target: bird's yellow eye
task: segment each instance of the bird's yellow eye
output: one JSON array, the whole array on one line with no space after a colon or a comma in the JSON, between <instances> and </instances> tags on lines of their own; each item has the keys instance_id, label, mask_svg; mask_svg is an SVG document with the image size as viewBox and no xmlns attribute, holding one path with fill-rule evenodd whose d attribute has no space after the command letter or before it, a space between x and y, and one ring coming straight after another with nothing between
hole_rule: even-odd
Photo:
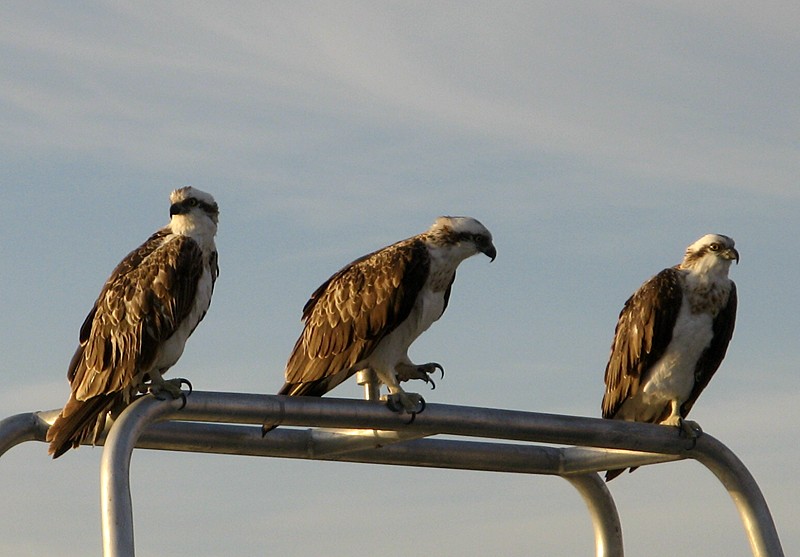
<instances>
[{"instance_id":1,"label":"bird's yellow eye","mask_svg":"<svg viewBox=\"0 0 800 557\"><path fill-rule=\"evenodd\" d=\"M720 247L721 247L719 243L712 243L709 247L710 250L713 251L719 251Z\"/></svg>"},{"instance_id":2,"label":"bird's yellow eye","mask_svg":"<svg viewBox=\"0 0 800 557\"><path fill-rule=\"evenodd\" d=\"M191 198L188 200L188 204L190 207L194 207L198 205L198 203L197 199L193 198Z\"/></svg>"}]
</instances>

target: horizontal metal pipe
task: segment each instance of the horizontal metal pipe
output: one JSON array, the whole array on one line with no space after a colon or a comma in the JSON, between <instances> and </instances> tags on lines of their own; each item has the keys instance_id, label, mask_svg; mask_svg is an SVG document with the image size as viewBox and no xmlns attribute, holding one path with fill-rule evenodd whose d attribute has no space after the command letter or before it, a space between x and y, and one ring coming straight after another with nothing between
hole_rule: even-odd
<instances>
[{"instance_id":1,"label":"horizontal metal pipe","mask_svg":"<svg viewBox=\"0 0 800 557\"><path fill-rule=\"evenodd\" d=\"M286 444L288 439L298 443L296 429L278 428L261 439L260 428L240 429L202 422L168 422L148 426L136 447L170 450L285 457L290 458L313 458L324 459L322 455L356 451L367 448L379 448L400 440L418 438L426 434L419 431L401 431L364 429L339 431L334 435L316 429L303 438L304 447L302 455L297 452L296 446ZM506 450L505 458L513 458L509 455L522 453L526 459L540 458L531 454L545 452L548 458L559 458L560 466L557 470L549 466L535 471L523 467L520 471L524 473L577 474L608 469L649 464L684 458L683 456L620 450L576 447L553 448L525 445L517 445L504 450L496 443L491 443L487 448L495 451ZM44 441L48 427L58 413L58 409L45 412L19 414L0 421L0 454L18 443L31 440ZM205 407L199 415L206 419L212 419L219 410ZM165 414L186 419L188 413L167 409ZM242 423L241 416L230 413L227 422ZM104 435L98 439L97 445L104 445ZM395 464L404 463L388 461Z\"/></svg>"},{"instance_id":2,"label":"horizontal metal pipe","mask_svg":"<svg viewBox=\"0 0 800 557\"><path fill-rule=\"evenodd\" d=\"M597 447L585 447L573 446L561 448L564 454L564 463L562 475L613 470L674 461L686 458L682 455L669 455L654 453L601 448Z\"/></svg>"},{"instance_id":3,"label":"horizontal metal pipe","mask_svg":"<svg viewBox=\"0 0 800 557\"><path fill-rule=\"evenodd\" d=\"M173 450L184 450L309 458L406 465L552 474L572 477L590 471L691 457L706 465L726 487L738 508L755 557L781 557L783 553L769 509L754 479L737 457L711 435L703 434L694 442L682 438L675 428L611 420L484 408L431 404L409 425L406 416L390 411L385 404L371 401L251 394L194 392L181 410L179 401L159 401L145 396L131 406L141 405L147 415L128 432L133 441L108 466L107 471L119 465L129 447L175 443ZM54 412L15 415L0 422L0 454L23 440L43 440ZM388 430L379 434L349 440L334 432L277 428L260 440L260 428L238 427L202 423L188 424L183 434L177 422L150 425L150 421L167 419L195 422L219 422L223 424L257 424ZM518 444L436 439L420 439L385 445L406 437L422 437L436 434L571 445L576 447L553 448ZM140 433L145 433L140 442L134 441Z\"/></svg>"},{"instance_id":4,"label":"horizontal metal pipe","mask_svg":"<svg viewBox=\"0 0 800 557\"><path fill-rule=\"evenodd\" d=\"M337 452L317 451L316 445L321 441L324 447L330 437L343 437L339 433L310 429L281 428L262 439L260 428L249 426L196 423L163 422L150 427L141 437L138 444L141 448L270 457L292 458L415 466L509 472L557 474L561 466L561 453L559 448L505 443L440 439L419 439L371 448L360 447L355 450Z\"/></svg>"},{"instance_id":5,"label":"horizontal metal pipe","mask_svg":"<svg viewBox=\"0 0 800 557\"><path fill-rule=\"evenodd\" d=\"M487 408L436 404L428 404L424 412L417 414L413 423L407 424L408 416L393 412L383 403L350 399L346 399L224 393L210 393L197 391L189 397L185 408L169 416L172 420L207 421L222 423L239 423L328 427L333 428L366 428L413 431L428 435L436 433L535 442L601 447L689 456L694 442L680 436L677 428L614 420Z\"/></svg>"},{"instance_id":6,"label":"horizontal metal pipe","mask_svg":"<svg viewBox=\"0 0 800 557\"><path fill-rule=\"evenodd\" d=\"M350 434L312 429L279 428L262 438L260 428L248 426L204 423L182 423L170 421L152 425L142 435L136 445L141 448L223 454L341 461L461 469L532 474L573 475L606 470L610 467L625 467L673 460L682 457L598 449L586 449L575 451L576 447L552 447L537 445L444 439L395 440L390 446L381 437L370 439L371 430L364 432L370 446L361 443ZM329 445L334 445L342 450L328 451ZM357 442L347 448L348 441Z\"/></svg>"}]
</instances>

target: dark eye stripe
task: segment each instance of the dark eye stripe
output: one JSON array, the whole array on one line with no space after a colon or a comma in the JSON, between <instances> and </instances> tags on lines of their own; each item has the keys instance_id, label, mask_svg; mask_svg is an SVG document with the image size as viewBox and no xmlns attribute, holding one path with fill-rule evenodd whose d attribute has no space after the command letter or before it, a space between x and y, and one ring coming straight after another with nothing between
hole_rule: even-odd
<instances>
[{"instance_id":1,"label":"dark eye stripe","mask_svg":"<svg viewBox=\"0 0 800 557\"><path fill-rule=\"evenodd\" d=\"M206 212L211 213L217 213L218 209L216 205L212 205L204 202L199 202L199 206Z\"/></svg>"},{"instance_id":2,"label":"dark eye stripe","mask_svg":"<svg viewBox=\"0 0 800 557\"><path fill-rule=\"evenodd\" d=\"M210 204L202 201L195 198L190 198L182 202L186 205L190 207L194 206L198 206L204 211L210 214L214 214L218 213L218 209L216 204Z\"/></svg>"},{"instance_id":3,"label":"dark eye stripe","mask_svg":"<svg viewBox=\"0 0 800 557\"><path fill-rule=\"evenodd\" d=\"M465 232L460 232L462 233L457 234L457 241L471 241L475 243L479 243L484 240L482 235Z\"/></svg>"}]
</instances>

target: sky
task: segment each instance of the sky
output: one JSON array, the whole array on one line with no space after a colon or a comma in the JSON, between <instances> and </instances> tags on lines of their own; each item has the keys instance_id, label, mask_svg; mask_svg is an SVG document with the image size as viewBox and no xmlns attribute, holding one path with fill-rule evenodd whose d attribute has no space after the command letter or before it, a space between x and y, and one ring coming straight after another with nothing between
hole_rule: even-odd
<instances>
[{"instance_id":1,"label":"sky","mask_svg":"<svg viewBox=\"0 0 800 557\"><path fill-rule=\"evenodd\" d=\"M210 311L170 374L189 377L197 390L273 393L281 386L286 359L301 329L300 312L310 293L339 267L362 254L423 231L440 215L472 215L493 231L497 261L475 256L461 265L447 312L409 351L413 361L440 361L448 372L435 391L420 391L431 402L599 417L605 365L616 319L625 299L648 277L680 261L686 246L709 231L733 236L742 261L730 271L740 293L737 326L727 357L690 416L737 454L756 478L770 506L786 555L800 553L797 476L800 393L798 379L800 191L800 4L794 1L708 2L201 2L73 3L9 1L0 5L0 224L3 267L0 300L0 416L61 407L68 397L66 367L77 343L79 328L106 278L120 259L168 221L168 192L187 183L214 194L221 211L217 240L221 269ZM258 458L136 451L131 465L137 555L409 555L586 555L595 552L590 519L579 495L561 478ZM99 448L82 447L53 462L40 442L12 448L0 461L0 553L6 555L100 555ZM700 463L684 461L642 468L609 484L621 518L627 555L751 555L738 514L726 491ZM353 380L335 389L333 396L360 397Z\"/></svg>"}]
</instances>

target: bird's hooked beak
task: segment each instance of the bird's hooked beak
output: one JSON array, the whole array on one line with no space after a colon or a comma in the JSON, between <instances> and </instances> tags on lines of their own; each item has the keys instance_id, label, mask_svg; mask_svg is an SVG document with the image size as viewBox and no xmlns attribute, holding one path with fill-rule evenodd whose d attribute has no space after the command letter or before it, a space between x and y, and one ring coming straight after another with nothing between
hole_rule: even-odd
<instances>
[{"instance_id":1,"label":"bird's hooked beak","mask_svg":"<svg viewBox=\"0 0 800 557\"><path fill-rule=\"evenodd\" d=\"M188 212L189 208L184 202L178 202L180 203L175 203L170 206L170 217L177 215L184 214Z\"/></svg>"},{"instance_id":2,"label":"bird's hooked beak","mask_svg":"<svg viewBox=\"0 0 800 557\"><path fill-rule=\"evenodd\" d=\"M734 248L728 248L720 254L724 259L729 260L734 260L738 266L739 259L739 255L738 251Z\"/></svg>"},{"instance_id":3,"label":"bird's hooked beak","mask_svg":"<svg viewBox=\"0 0 800 557\"><path fill-rule=\"evenodd\" d=\"M495 260L497 254L495 246L490 242L487 246L480 250L482 253L489 257L492 262Z\"/></svg>"}]
</instances>

